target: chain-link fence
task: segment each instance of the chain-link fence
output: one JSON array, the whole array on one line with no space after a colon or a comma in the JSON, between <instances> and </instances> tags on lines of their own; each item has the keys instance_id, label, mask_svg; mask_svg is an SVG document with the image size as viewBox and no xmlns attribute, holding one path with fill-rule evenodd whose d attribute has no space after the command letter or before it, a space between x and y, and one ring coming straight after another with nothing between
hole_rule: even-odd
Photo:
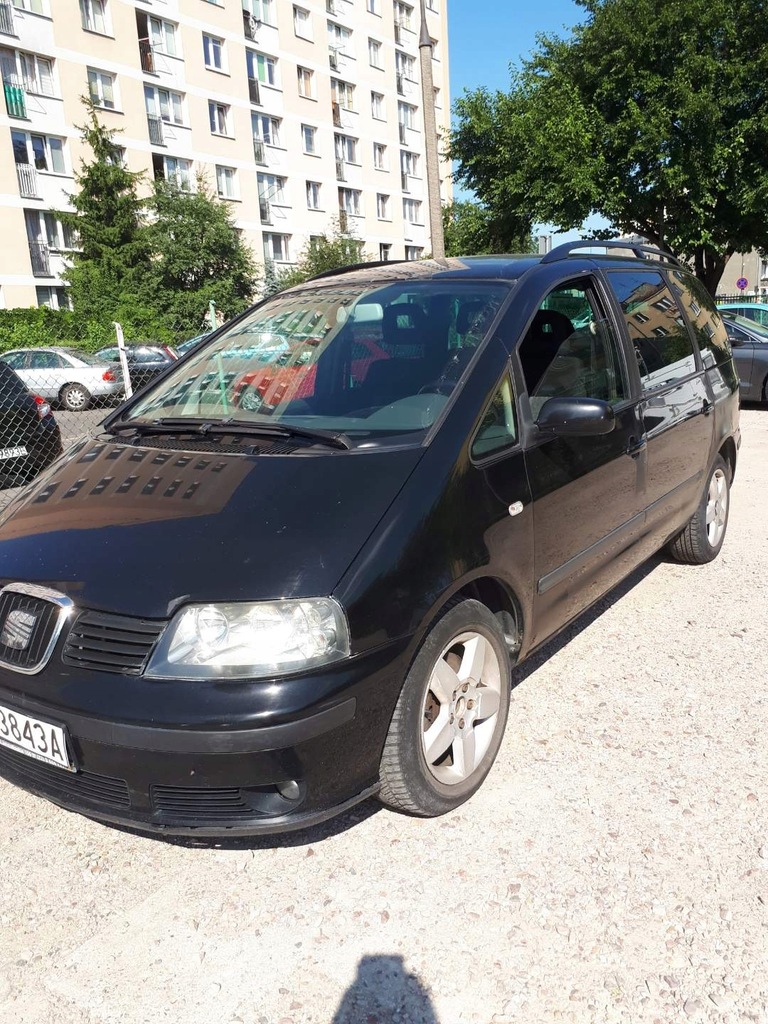
<instances>
[{"instance_id":1,"label":"chain-link fence","mask_svg":"<svg viewBox=\"0 0 768 1024\"><path fill-rule=\"evenodd\" d=\"M95 332L91 325L78 325L75 320L52 319L50 329L44 316L26 323L23 315L8 323L0 323L0 508L16 493L15 489L35 479L44 468L78 439L95 428L127 395L145 386L177 359L187 346L184 341L194 342L211 328L205 320L201 325L201 334L191 340L180 330L178 345L156 341L125 341L121 356L115 325ZM214 310L210 311L214 323L219 322Z\"/></svg>"}]
</instances>

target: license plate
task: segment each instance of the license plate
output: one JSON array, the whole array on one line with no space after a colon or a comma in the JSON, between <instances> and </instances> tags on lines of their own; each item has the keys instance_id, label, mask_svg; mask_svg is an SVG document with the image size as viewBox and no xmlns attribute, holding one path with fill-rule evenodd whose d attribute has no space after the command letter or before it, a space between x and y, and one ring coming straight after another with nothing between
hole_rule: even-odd
<instances>
[{"instance_id":1,"label":"license plate","mask_svg":"<svg viewBox=\"0 0 768 1024\"><path fill-rule=\"evenodd\" d=\"M0 704L0 744L36 759L70 771L77 770L70 760L64 728L33 718Z\"/></svg>"},{"instance_id":2,"label":"license plate","mask_svg":"<svg viewBox=\"0 0 768 1024\"><path fill-rule=\"evenodd\" d=\"M0 460L4 460L26 456L29 455L26 446L15 446L17 447L0 448Z\"/></svg>"}]
</instances>

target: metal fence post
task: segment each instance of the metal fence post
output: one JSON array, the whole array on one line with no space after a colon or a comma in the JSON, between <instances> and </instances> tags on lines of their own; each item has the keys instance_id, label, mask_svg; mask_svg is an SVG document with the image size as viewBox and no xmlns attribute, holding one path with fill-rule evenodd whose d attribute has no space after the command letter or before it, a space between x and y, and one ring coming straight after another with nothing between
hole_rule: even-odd
<instances>
[{"instance_id":1,"label":"metal fence post","mask_svg":"<svg viewBox=\"0 0 768 1024\"><path fill-rule=\"evenodd\" d=\"M125 350L125 346L123 332L121 325L117 322L113 322L116 334L118 348L119 358L122 370L125 387L125 397L130 398L133 392L127 358Z\"/></svg>"}]
</instances>

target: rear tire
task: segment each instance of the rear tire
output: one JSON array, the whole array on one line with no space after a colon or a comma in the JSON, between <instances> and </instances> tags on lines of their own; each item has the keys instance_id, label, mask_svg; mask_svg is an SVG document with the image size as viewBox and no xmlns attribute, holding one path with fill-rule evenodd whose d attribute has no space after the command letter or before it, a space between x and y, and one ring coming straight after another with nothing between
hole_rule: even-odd
<instances>
[{"instance_id":1,"label":"rear tire","mask_svg":"<svg viewBox=\"0 0 768 1024\"><path fill-rule=\"evenodd\" d=\"M689 564L706 564L718 556L723 543L727 529L730 501L730 468L723 458L718 454L711 468L706 487L696 511L684 529L669 545L669 552L678 561Z\"/></svg>"},{"instance_id":2,"label":"rear tire","mask_svg":"<svg viewBox=\"0 0 768 1024\"><path fill-rule=\"evenodd\" d=\"M379 798L386 806L415 815L429 817L445 814L471 797L480 787L495 760L502 741L510 704L511 670L504 635L495 616L477 600L465 600L450 608L428 633L410 669L391 720L380 766L381 788Z\"/></svg>"},{"instance_id":3,"label":"rear tire","mask_svg":"<svg viewBox=\"0 0 768 1024\"><path fill-rule=\"evenodd\" d=\"M82 411L88 408L91 403L91 397L90 393L83 385L76 383L71 383L64 386L59 393L59 400L63 408L68 411Z\"/></svg>"}]
</instances>

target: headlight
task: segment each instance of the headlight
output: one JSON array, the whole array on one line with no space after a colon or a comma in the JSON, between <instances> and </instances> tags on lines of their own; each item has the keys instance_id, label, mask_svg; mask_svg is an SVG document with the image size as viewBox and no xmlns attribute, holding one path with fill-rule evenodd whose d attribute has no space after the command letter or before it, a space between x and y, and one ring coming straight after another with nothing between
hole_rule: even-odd
<instances>
[{"instance_id":1,"label":"headlight","mask_svg":"<svg viewBox=\"0 0 768 1024\"><path fill-rule=\"evenodd\" d=\"M349 633L342 607L330 597L257 603L241 603L189 605L179 611L165 631L149 662L145 675L150 677L195 679L226 678L258 678L320 666L349 656Z\"/></svg>"}]
</instances>

